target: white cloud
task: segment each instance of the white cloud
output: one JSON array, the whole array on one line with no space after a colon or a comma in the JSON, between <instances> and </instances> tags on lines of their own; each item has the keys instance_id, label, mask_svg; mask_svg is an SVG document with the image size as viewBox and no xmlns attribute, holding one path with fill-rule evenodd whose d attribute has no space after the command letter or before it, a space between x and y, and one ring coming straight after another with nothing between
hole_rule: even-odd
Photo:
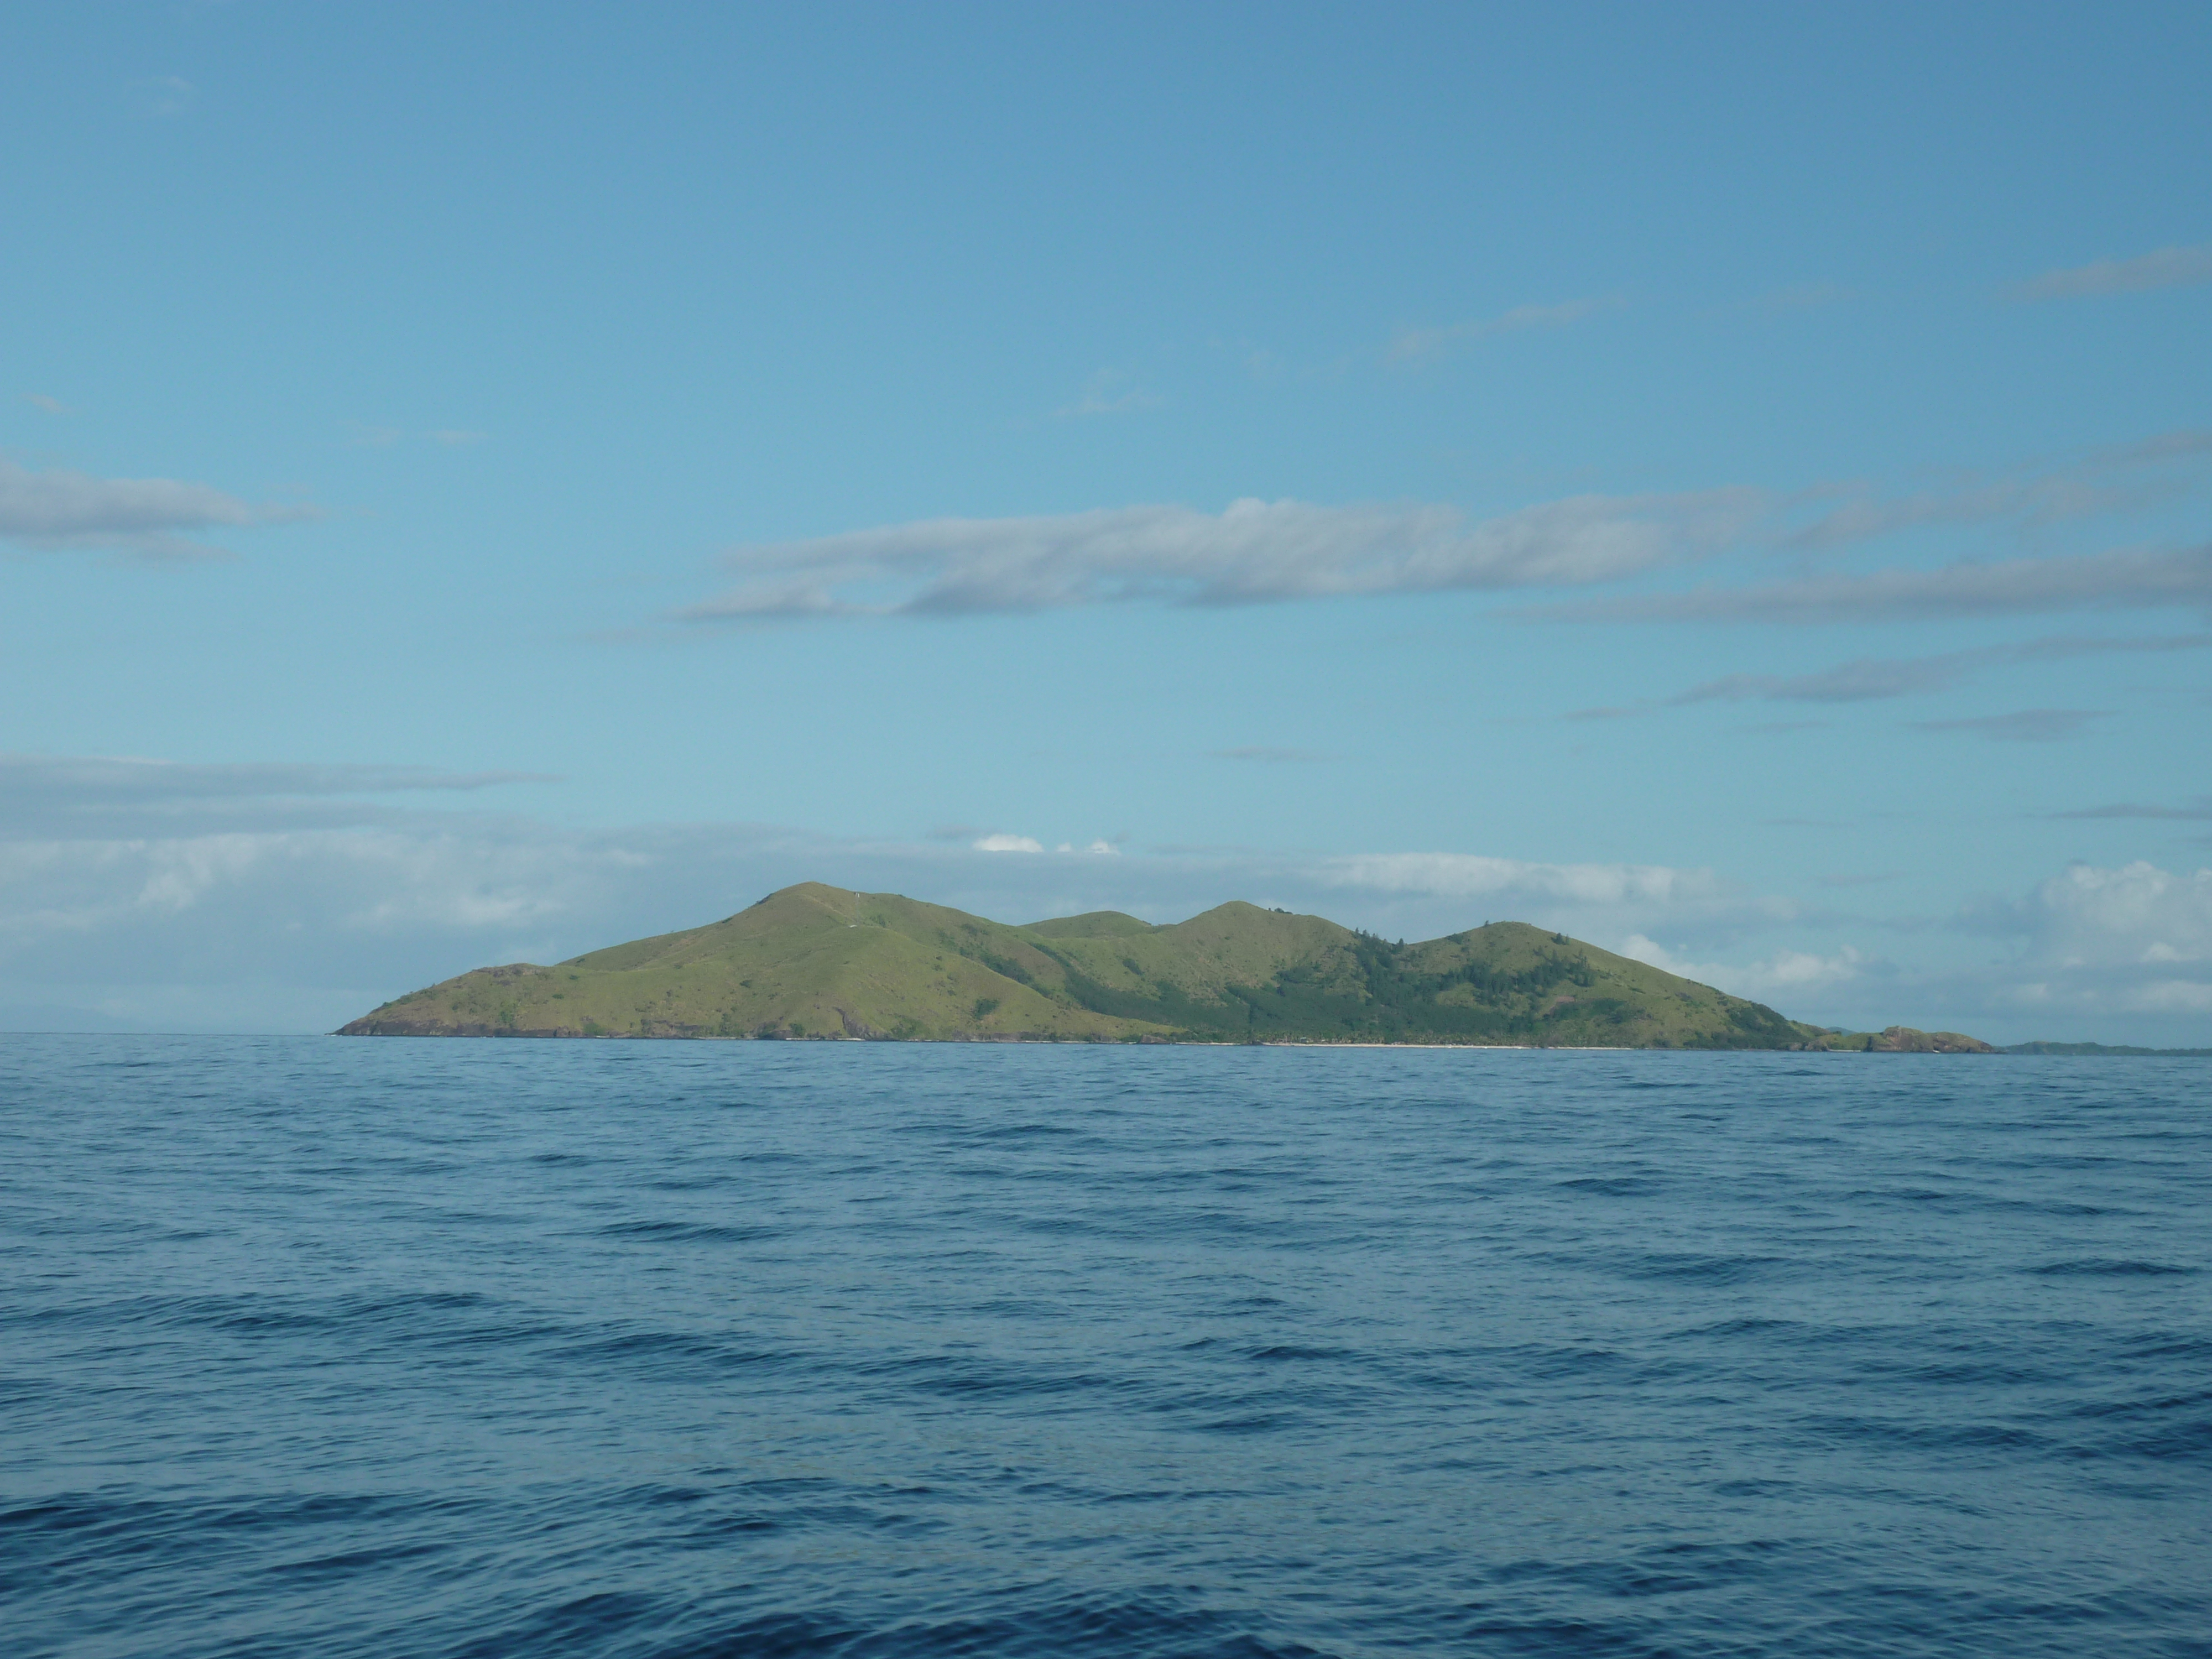
<instances>
[{"instance_id":1,"label":"white cloud","mask_svg":"<svg viewBox=\"0 0 2212 1659\"><path fill-rule=\"evenodd\" d=\"M2212 869L2173 872L2141 860L2112 868L2076 863L2015 900L1984 900L1967 908L1961 919L1967 930L2010 943L2010 954L1977 971L1923 979L1925 994L1961 1010L1962 1019L1979 1014L2019 1025L2024 1018L2035 1022L2031 1035L2057 1038L2149 1042L2172 1046L2212 1046L2202 1015L2212 1011Z\"/></svg>"},{"instance_id":2,"label":"white cloud","mask_svg":"<svg viewBox=\"0 0 2212 1659\"><path fill-rule=\"evenodd\" d=\"M1291 501L1240 500L1218 514L1175 506L1130 507L1048 517L921 521L791 544L738 549L724 564L748 579L741 587L678 613L682 620L706 622L797 617L1027 612L1106 603L1143 601L1226 605L1342 595L1581 585L1613 580L1729 545L1742 535L1762 506L1756 491L1720 490L1686 495L1570 498L1470 525L1452 507L1431 505L1329 507Z\"/></svg>"},{"instance_id":3,"label":"white cloud","mask_svg":"<svg viewBox=\"0 0 2212 1659\"><path fill-rule=\"evenodd\" d=\"M2041 884L2031 898L2011 908L2012 921L2029 937L2036 959L2063 967L2164 963L2212 960L2212 868L2180 875L2140 860L2113 869L2079 863Z\"/></svg>"},{"instance_id":4,"label":"white cloud","mask_svg":"<svg viewBox=\"0 0 2212 1659\"><path fill-rule=\"evenodd\" d=\"M2137 988L2124 999L2125 1006L2145 1012L2175 1012L2196 1014L2212 1014L2212 983L2185 981L2162 981Z\"/></svg>"},{"instance_id":5,"label":"white cloud","mask_svg":"<svg viewBox=\"0 0 2212 1659\"><path fill-rule=\"evenodd\" d=\"M1042 854L1044 849L1041 842L1032 838L1000 833L984 836L972 843L973 850L986 853Z\"/></svg>"},{"instance_id":6,"label":"white cloud","mask_svg":"<svg viewBox=\"0 0 2212 1659\"><path fill-rule=\"evenodd\" d=\"M1726 891L1711 871L1613 863L1565 865L1449 853L1355 854L1321 860L1318 869L1331 884L1386 892L1411 892L1462 898L1508 895L1583 905L1648 902L1712 902Z\"/></svg>"},{"instance_id":7,"label":"white cloud","mask_svg":"<svg viewBox=\"0 0 2212 1659\"><path fill-rule=\"evenodd\" d=\"M1589 932L1586 936L1620 941L1613 949L1657 967L1774 1006L1794 1018L1862 1029L1894 1023L1965 1030L1998 1042L2044 1038L2212 1047L2203 1017L2212 1011L2212 869L2176 873L2140 860L2112 869L2076 864L2015 899L1980 901L1961 914L1962 943L1976 935L2003 942L2003 953L1982 963L1942 963L1942 931L1911 926L1904 935L1928 941L1932 959L1908 969L1839 941L1814 947L1793 942L1741 961L1659 942L1701 919L1689 905L1656 927ZM1794 933L1805 923L1784 919L1778 925ZM1728 937L1739 939L1752 930L1740 926Z\"/></svg>"},{"instance_id":8,"label":"white cloud","mask_svg":"<svg viewBox=\"0 0 2212 1659\"><path fill-rule=\"evenodd\" d=\"M254 506L207 486L165 479L106 479L67 471L32 471L0 456L0 537L36 549L103 549L159 558L228 557L220 548L184 539L179 532L298 520L317 516L312 507Z\"/></svg>"},{"instance_id":9,"label":"white cloud","mask_svg":"<svg viewBox=\"0 0 2212 1659\"><path fill-rule=\"evenodd\" d=\"M2093 296L2212 283L2212 246L2170 246L2130 258L2100 260L2084 266L2051 270L2021 286L2017 297L2031 301Z\"/></svg>"},{"instance_id":10,"label":"white cloud","mask_svg":"<svg viewBox=\"0 0 2212 1659\"><path fill-rule=\"evenodd\" d=\"M1765 959L1739 966L1695 963L1675 955L1641 933L1630 935L1618 945L1619 953L1672 973L1753 1000L1770 1002L1778 997L1787 1000L1834 988L1861 977L1865 959L1857 950L1847 945L1829 957L1805 951L1784 950Z\"/></svg>"}]
</instances>

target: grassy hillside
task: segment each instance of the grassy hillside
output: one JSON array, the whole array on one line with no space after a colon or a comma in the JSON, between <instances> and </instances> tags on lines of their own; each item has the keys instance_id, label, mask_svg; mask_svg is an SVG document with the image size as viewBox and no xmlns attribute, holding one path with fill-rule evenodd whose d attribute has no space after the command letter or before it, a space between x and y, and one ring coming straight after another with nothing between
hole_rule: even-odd
<instances>
[{"instance_id":1,"label":"grassy hillside","mask_svg":"<svg viewBox=\"0 0 2212 1659\"><path fill-rule=\"evenodd\" d=\"M1438 1042L1567 1046L1778 1048L1803 1046L1823 1035L1762 1006L1553 933L1506 921L1414 945L1395 944L1316 918L1233 902L1168 927L1107 911L1014 927L893 895L856 893L811 883L783 890L721 922L595 951L550 967L521 964L482 969L401 998L343 1028L347 1035Z\"/></svg>"}]
</instances>

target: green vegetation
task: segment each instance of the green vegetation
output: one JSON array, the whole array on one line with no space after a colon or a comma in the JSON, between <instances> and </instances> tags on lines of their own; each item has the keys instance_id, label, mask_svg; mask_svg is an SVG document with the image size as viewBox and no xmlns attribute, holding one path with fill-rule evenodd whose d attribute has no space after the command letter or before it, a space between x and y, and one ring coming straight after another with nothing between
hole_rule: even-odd
<instances>
[{"instance_id":1,"label":"green vegetation","mask_svg":"<svg viewBox=\"0 0 2212 1659\"><path fill-rule=\"evenodd\" d=\"M522 963L481 969L398 999L343 1029L347 1035L382 1035L1429 1043L1707 1048L1793 1048L1846 1042L1759 1006L1546 930L1502 921L1427 942L1394 943L1317 918L1233 902L1169 927L1108 911L1016 927L894 895L855 893L811 883L786 889L716 924L598 951L550 968Z\"/></svg>"}]
</instances>

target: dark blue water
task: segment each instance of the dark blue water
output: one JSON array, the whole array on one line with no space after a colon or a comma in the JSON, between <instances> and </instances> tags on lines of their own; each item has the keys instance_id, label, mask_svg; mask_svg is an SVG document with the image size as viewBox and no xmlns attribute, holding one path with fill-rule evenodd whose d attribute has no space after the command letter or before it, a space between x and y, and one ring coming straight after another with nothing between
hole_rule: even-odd
<instances>
[{"instance_id":1,"label":"dark blue water","mask_svg":"<svg viewBox=\"0 0 2212 1659\"><path fill-rule=\"evenodd\" d=\"M872 1045L0 1037L0 1644L12 1656L585 1656L2152 1655L2212 1655L2212 1065L2191 1060Z\"/></svg>"}]
</instances>

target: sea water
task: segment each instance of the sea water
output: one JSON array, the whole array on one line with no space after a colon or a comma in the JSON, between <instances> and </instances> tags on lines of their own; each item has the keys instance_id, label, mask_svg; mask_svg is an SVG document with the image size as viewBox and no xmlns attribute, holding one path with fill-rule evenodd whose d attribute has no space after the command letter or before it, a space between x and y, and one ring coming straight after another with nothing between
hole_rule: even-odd
<instances>
[{"instance_id":1,"label":"sea water","mask_svg":"<svg viewBox=\"0 0 2212 1659\"><path fill-rule=\"evenodd\" d=\"M16 1036L0 1038L0 1638L10 1656L842 1656L2205 1655L2212 1648L2212 1066L2200 1060L1370 1049Z\"/></svg>"}]
</instances>

